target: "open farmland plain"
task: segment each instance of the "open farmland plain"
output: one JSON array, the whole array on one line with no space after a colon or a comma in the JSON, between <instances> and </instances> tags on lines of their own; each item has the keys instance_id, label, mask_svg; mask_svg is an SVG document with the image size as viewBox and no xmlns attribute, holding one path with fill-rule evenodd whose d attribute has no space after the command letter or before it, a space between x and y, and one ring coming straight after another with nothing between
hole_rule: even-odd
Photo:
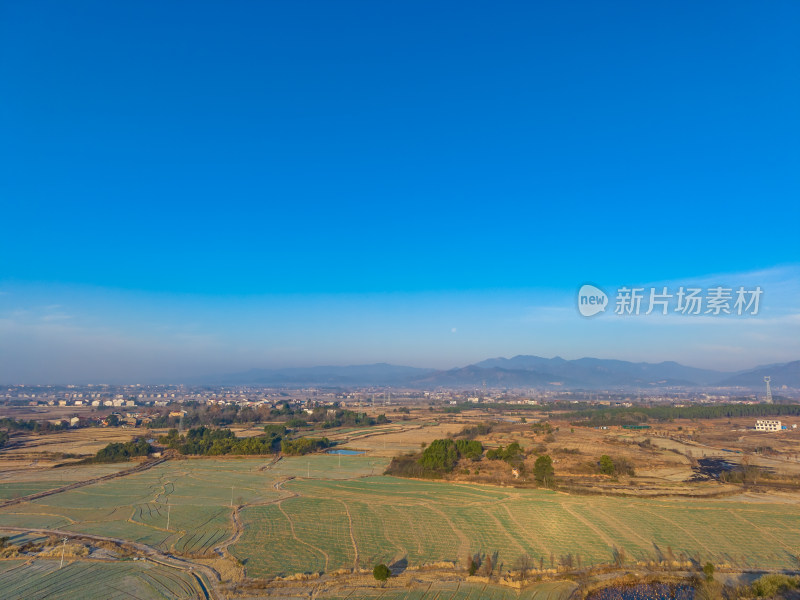
<instances>
[{"instance_id":1,"label":"open farmland plain","mask_svg":"<svg viewBox=\"0 0 800 600\"><path fill-rule=\"evenodd\" d=\"M413 591L391 587L378 590L367 573L380 561L410 573L421 567L432 566L460 579L468 556L496 556L497 575L513 571L520 556L530 556L533 570L552 578L565 555L585 566L612 563L613 548L624 549L625 565L662 560L706 562L735 569L796 569L800 545L800 505L767 495L752 495L722 499L610 497L573 495L551 491L456 482L403 479L381 475L389 461L384 457L317 455L300 457L231 459L217 458L169 460L140 472L0 508L0 528L52 535L64 534L127 541L146 546L163 555L181 557L184 565L210 565L217 571L218 597L248 593L247 582L295 578L293 590L281 590L282 598L315 586L320 598L383 598L567 598L574 587L541 583L521 591L492 584L460 581L417 583ZM118 576L128 581L148 581L153 574L129 560L102 562L69 558L70 569L90 569L95 574L109 568L109 581ZM52 589L51 563L39 559L28 565L38 567L22 577L14 557L0 563L15 584ZM316 574L357 573L367 582L349 589L325 586ZM41 481L31 472L23 483L33 489L52 484L52 471L45 471ZM143 588L139 597L172 597L160 587ZM186 572L155 564L181 581L191 581ZM85 474L95 476L104 469L91 465ZM77 585L90 585L91 577L75 579ZM303 584L296 574L317 577ZM77 466L69 479L81 479ZM258 597L278 597L260 591ZM16 597L39 597L20 592Z\"/></svg>"},{"instance_id":2,"label":"open farmland plain","mask_svg":"<svg viewBox=\"0 0 800 600\"><path fill-rule=\"evenodd\" d=\"M314 456L307 459L285 458L271 467L266 459L168 461L147 471L91 485L0 509L0 526L53 529L119 538L149 545L160 550L191 555L204 554L233 534L232 512L236 506L275 501L288 494L276 488L276 482L301 474L305 477L356 477L382 471L386 462L360 457L348 457L344 461L332 456ZM35 488L40 483L34 480L29 483Z\"/></svg>"},{"instance_id":3,"label":"open farmland plain","mask_svg":"<svg viewBox=\"0 0 800 600\"><path fill-rule=\"evenodd\" d=\"M610 562L613 547L624 548L630 558L640 561L654 560L671 551L675 557L685 556L743 568L796 568L796 558L800 545L800 507L795 505L701 500L650 500L573 496L546 491L407 480L388 477L371 477L353 481L293 480L282 487L297 495L274 504L243 509L244 534L230 550L246 563L248 574L261 578L307 571L328 571L344 568L369 568L380 561L389 564L404 558L412 565L461 560L469 554L498 552L499 561L509 568L520 555L526 554L550 567L550 556L580 555L583 564Z\"/></svg>"}]
</instances>

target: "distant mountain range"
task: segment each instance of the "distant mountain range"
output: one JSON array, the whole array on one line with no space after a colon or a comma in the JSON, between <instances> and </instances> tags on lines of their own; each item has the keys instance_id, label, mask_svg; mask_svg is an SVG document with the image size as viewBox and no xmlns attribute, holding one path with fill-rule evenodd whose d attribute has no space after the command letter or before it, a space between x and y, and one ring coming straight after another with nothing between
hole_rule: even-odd
<instances>
[{"instance_id":1,"label":"distant mountain range","mask_svg":"<svg viewBox=\"0 0 800 600\"><path fill-rule=\"evenodd\" d=\"M750 370L727 372L688 367L675 362L639 363L609 359L587 358L572 360L521 355L510 358L492 358L468 366L445 370L440 370L391 365L384 363L365 365L303 367L276 369L257 369L206 379L204 383L240 385L347 387L364 386L384 386L431 389L436 388L454 388L499 387L514 388L607 389L685 387L738 387L752 389L764 389L764 376L771 376L773 389L777 391L783 386L800 388L800 361L758 367Z\"/></svg>"}]
</instances>

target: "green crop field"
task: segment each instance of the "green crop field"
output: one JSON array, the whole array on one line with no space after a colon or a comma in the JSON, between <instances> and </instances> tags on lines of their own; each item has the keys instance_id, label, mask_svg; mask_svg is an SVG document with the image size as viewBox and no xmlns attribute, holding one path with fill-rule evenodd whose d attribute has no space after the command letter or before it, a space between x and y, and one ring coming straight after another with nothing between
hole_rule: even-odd
<instances>
[{"instance_id":1,"label":"green crop field","mask_svg":"<svg viewBox=\"0 0 800 600\"><path fill-rule=\"evenodd\" d=\"M73 600L83 598L102 598L108 600L136 598L140 600L156 600L172 598L204 598L203 594L194 578L179 571L144 561L104 562L79 561L66 564L59 570L59 561L41 560L31 562L20 560L1 560L0 565L0 592L4 600Z\"/></svg>"},{"instance_id":2,"label":"green crop field","mask_svg":"<svg viewBox=\"0 0 800 600\"><path fill-rule=\"evenodd\" d=\"M269 459L210 459L170 461L143 472L71 490L29 502L0 509L0 526L59 529L125 539L143 543L165 550L188 554L203 554L232 535L231 504L256 502L263 503L279 499L288 493L275 488L276 482L298 476L314 478L346 479L383 471L387 461L359 456L314 456L309 457L289 457L268 468ZM49 482L31 481L19 485L38 486L44 490L53 487Z\"/></svg>"},{"instance_id":3,"label":"green crop field","mask_svg":"<svg viewBox=\"0 0 800 600\"><path fill-rule=\"evenodd\" d=\"M23 482L14 482L4 481L0 483L0 500L7 500L25 496L47 490L56 488L71 482L67 482L63 484L43 481Z\"/></svg>"},{"instance_id":4,"label":"green crop field","mask_svg":"<svg viewBox=\"0 0 800 600\"><path fill-rule=\"evenodd\" d=\"M519 556L526 553L549 568L551 553L557 562L563 554L580 555L582 564L611 562L613 546L624 548L631 559L648 560L673 554L744 567L794 568L800 548L800 509L794 505L721 501L629 499L573 496L546 491L513 489L406 480L380 476L347 481L297 480L286 483L285 490L299 494L277 504L244 508L245 532L231 551L245 562L250 576L264 577L356 567L370 568L377 563L406 559L412 566L442 561L462 561L469 552L497 553L504 569L510 568Z\"/></svg>"},{"instance_id":5,"label":"green crop field","mask_svg":"<svg viewBox=\"0 0 800 600\"><path fill-rule=\"evenodd\" d=\"M745 568L796 568L800 545L800 506L784 503L688 499L642 499L576 496L548 491L408 480L379 475L387 461L366 456L314 456L285 458L272 466L267 459L206 459L169 461L143 472L0 509L0 526L61 529L143 542L165 551L191 555L206 553L233 535L232 504L245 504L239 515L245 529L230 551L242 561L249 577L267 577L357 568L370 569L378 562L392 563L404 558L411 567L443 561L462 563L469 553L497 553L501 569L511 569L520 555L527 554L547 568L569 553L584 565L611 562L613 547L624 548L629 560L648 560L671 555Z\"/></svg>"},{"instance_id":6,"label":"green crop field","mask_svg":"<svg viewBox=\"0 0 800 600\"><path fill-rule=\"evenodd\" d=\"M111 474L132 467L126 463L105 465L84 465L80 466L17 472L13 471L4 472L0 478L0 500L11 499L61 487L76 482Z\"/></svg>"}]
</instances>

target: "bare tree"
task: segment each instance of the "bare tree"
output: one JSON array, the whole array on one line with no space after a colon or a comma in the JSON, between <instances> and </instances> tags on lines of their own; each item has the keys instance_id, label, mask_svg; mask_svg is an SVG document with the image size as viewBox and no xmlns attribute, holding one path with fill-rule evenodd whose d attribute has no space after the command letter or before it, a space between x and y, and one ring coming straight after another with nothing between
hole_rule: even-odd
<instances>
[{"instance_id":1,"label":"bare tree","mask_svg":"<svg viewBox=\"0 0 800 600\"><path fill-rule=\"evenodd\" d=\"M560 556L560 562L563 569L568 570L572 569L573 565L573 557L571 553Z\"/></svg>"},{"instance_id":2,"label":"bare tree","mask_svg":"<svg viewBox=\"0 0 800 600\"><path fill-rule=\"evenodd\" d=\"M617 548L615 545L612 549L612 554L614 562L617 567L622 567L625 562L626 557L624 548Z\"/></svg>"},{"instance_id":3,"label":"bare tree","mask_svg":"<svg viewBox=\"0 0 800 600\"><path fill-rule=\"evenodd\" d=\"M494 569L494 564L491 555L487 554L482 568L483 572L487 577L491 577Z\"/></svg>"},{"instance_id":4,"label":"bare tree","mask_svg":"<svg viewBox=\"0 0 800 600\"><path fill-rule=\"evenodd\" d=\"M532 568L533 562L532 558L526 553L521 554L516 561L516 567L520 574L520 579L523 580L526 578L528 571Z\"/></svg>"}]
</instances>

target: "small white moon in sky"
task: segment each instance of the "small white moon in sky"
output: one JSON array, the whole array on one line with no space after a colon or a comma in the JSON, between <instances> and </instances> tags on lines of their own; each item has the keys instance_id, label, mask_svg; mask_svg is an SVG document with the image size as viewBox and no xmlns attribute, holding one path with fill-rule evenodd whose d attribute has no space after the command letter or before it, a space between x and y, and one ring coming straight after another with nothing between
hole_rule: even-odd
<instances>
[{"instance_id":1,"label":"small white moon in sky","mask_svg":"<svg viewBox=\"0 0 800 600\"><path fill-rule=\"evenodd\" d=\"M451 333L455 333L457 332L457 328L453 327L451 330Z\"/></svg>"}]
</instances>

